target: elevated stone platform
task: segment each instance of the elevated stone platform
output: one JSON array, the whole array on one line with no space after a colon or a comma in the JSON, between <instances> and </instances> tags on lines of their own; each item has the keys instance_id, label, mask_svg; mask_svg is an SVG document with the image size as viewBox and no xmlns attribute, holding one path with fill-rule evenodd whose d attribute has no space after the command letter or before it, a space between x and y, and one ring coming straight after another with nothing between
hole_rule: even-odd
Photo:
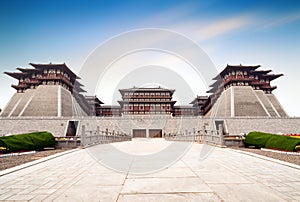
<instances>
[{"instance_id":1,"label":"elevated stone platform","mask_svg":"<svg viewBox=\"0 0 300 202\"><path fill-rule=\"evenodd\" d=\"M58 117L65 116L63 117L82 116L87 116L87 114L83 111L78 103L69 90L66 89L59 85L41 85L34 89L28 89L21 93L15 93L11 99L6 107L1 114L1 117Z\"/></svg>"},{"instance_id":2,"label":"elevated stone platform","mask_svg":"<svg viewBox=\"0 0 300 202\"><path fill-rule=\"evenodd\" d=\"M204 117L225 117L223 118L232 117L287 117L286 113L275 96L275 95L271 94L267 94L260 90L255 90L250 86L233 86L225 90L224 90L213 106L210 113L206 113L208 114Z\"/></svg>"}]
</instances>

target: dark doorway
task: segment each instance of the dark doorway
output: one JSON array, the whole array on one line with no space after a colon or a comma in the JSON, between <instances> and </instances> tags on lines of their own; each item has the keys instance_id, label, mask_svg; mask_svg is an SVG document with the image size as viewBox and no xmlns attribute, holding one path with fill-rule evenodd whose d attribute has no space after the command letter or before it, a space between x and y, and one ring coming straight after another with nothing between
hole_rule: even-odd
<instances>
[{"instance_id":1,"label":"dark doorway","mask_svg":"<svg viewBox=\"0 0 300 202\"><path fill-rule=\"evenodd\" d=\"M133 129L133 138L146 138L146 129Z\"/></svg>"},{"instance_id":2,"label":"dark doorway","mask_svg":"<svg viewBox=\"0 0 300 202\"><path fill-rule=\"evenodd\" d=\"M78 125L78 121L70 121L69 120L68 125L66 136L76 136L77 129Z\"/></svg>"},{"instance_id":3,"label":"dark doorway","mask_svg":"<svg viewBox=\"0 0 300 202\"><path fill-rule=\"evenodd\" d=\"M224 126L224 120L215 120L215 124L216 130L220 130L219 129L220 124L223 128ZM224 128L223 129L224 131Z\"/></svg>"},{"instance_id":4,"label":"dark doorway","mask_svg":"<svg viewBox=\"0 0 300 202\"><path fill-rule=\"evenodd\" d=\"M162 129L149 129L149 137L152 138L162 138Z\"/></svg>"}]
</instances>

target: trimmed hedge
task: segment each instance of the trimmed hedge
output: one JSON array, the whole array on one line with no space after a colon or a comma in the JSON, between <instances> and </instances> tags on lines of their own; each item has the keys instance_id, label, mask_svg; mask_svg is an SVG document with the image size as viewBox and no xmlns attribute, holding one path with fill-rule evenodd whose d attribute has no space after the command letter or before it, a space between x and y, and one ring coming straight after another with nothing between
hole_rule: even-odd
<instances>
[{"instance_id":1,"label":"trimmed hedge","mask_svg":"<svg viewBox=\"0 0 300 202\"><path fill-rule=\"evenodd\" d=\"M43 148L48 147L53 147L55 144L55 140L54 136L50 133L45 131L41 132L34 132L32 133L15 135L0 137L0 147L4 147L7 148L7 152L17 152L23 150L29 151L36 150L36 151L43 150Z\"/></svg>"},{"instance_id":2,"label":"trimmed hedge","mask_svg":"<svg viewBox=\"0 0 300 202\"><path fill-rule=\"evenodd\" d=\"M300 139L298 139L286 136L278 135L274 135L268 140L266 144L266 148L275 149L279 149L289 151L296 151L296 148L294 148L298 145L300 145Z\"/></svg>"},{"instance_id":3,"label":"trimmed hedge","mask_svg":"<svg viewBox=\"0 0 300 202\"><path fill-rule=\"evenodd\" d=\"M286 136L272 134L259 132L253 131L255 132L250 132L246 137L244 141L245 142L245 146L249 146L251 145L260 148L266 148L283 150L288 151L296 151L295 147L300 144L300 139L290 137Z\"/></svg>"},{"instance_id":4,"label":"trimmed hedge","mask_svg":"<svg viewBox=\"0 0 300 202\"><path fill-rule=\"evenodd\" d=\"M268 140L273 134L266 133L254 131L252 132L251 132L246 136L244 142L246 147L247 146L254 146L260 148L265 148L266 143Z\"/></svg>"}]
</instances>

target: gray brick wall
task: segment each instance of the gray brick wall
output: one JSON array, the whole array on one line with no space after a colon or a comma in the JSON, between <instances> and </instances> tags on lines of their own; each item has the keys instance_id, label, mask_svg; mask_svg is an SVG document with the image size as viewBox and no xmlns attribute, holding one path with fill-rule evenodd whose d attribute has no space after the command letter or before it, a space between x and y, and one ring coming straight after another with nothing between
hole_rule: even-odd
<instances>
[{"instance_id":1,"label":"gray brick wall","mask_svg":"<svg viewBox=\"0 0 300 202\"><path fill-rule=\"evenodd\" d=\"M0 118L0 135L7 134L18 134L30 132L41 131L47 131L51 132L54 136L65 136L65 132L67 127L68 119L46 118L34 118L30 117L32 118Z\"/></svg>"},{"instance_id":2,"label":"gray brick wall","mask_svg":"<svg viewBox=\"0 0 300 202\"><path fill-rule=\"evenodd\" d=\"M52 133L56 136L65 136L66 131L69 120L79 120L78 135L80 135L82 125L85 125L86 130L97 130L98 127L101 130L106 130L131 134L133 129L145 128L146 129L163 129L163 133L178 133L193 132L204 128L209 129L214 129L214 120L224 120L228 131L231 135L243 133L247 133L253 130L274 133L300 133L300 118L265 118L259 117L221 118L210 119L201 117L182 117L160 116L133 116L131 117L94 117L78 118L66 117L62 118L52 117L28 117L0 118L0 135L7 134L17 134L36 131L48 131Z\"/></svg>"}]
</instances>

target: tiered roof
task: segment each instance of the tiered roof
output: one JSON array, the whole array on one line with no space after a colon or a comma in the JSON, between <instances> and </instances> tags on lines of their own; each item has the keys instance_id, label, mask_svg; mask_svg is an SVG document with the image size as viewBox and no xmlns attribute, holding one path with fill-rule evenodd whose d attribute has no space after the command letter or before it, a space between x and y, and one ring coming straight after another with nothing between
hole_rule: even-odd
<instances>
[{"instance_id":1,"label":"tiered roof","mask_svg":"<svg viewBox=\"0 0 300 202\"><path fill-rule=\"evenodd\" d=\"M222 71L214 78L213 79L213 80L217 80L224 77L227 73L234 71L243 71L247 70L249 71L253 71L262 66L258 65L256 65L252 66L254 65L247 66L239 64L241 65L228 65L228 63L224 70Z\"/></svg>"},{"instance_id":2,"label":"tiered roof","mask_svg":"<svg viewBox=\"0 0 300 202\"><path fill-rule=\"evenodd\" d=\"M278 88L275 86L271 86L269 82L284 75L282 74L270 74L271 70L257 70L262 66L258 65L227 65L217 76L212 79L216 81L210 85L211 89L206 92L211 94L204 105L201 106L206 109L203 111L208 111L224 90L226 88L231 86L240 85L252 86L254 89L258 89L263 90L267 93L271 93L274 89ZM196 101L194 100L192 103Z\"/></svg>"},{"instance_id":3,"label":"tiered roof","mask_svg":"<svg viewBox=\"0 0 300 202\"><path fill-rule=\"evenodd\" d=\"M89 104L81 93L86 91L82 87L84 86L78 81L79 77L71 70L68 67L65 63L61 64L51 64L53 63L46 64L42 64L28 63L34 68L17 68L18 72L3 72L10 76L19 80L18 85L13 85L11 86L21 93L30 88L35 88L40 85L61 85L72 93L75 98L84 111L89 112Z\"/></svg>"},{"instance_id":4,"label":"tiered roof","mask_svg":"<svg viewBox=\"0 0 300 202\"><path fill-rule=\"evenodd\" d=\"M81 78L77 76L74 72L69 69L65 63L59 64L51 64L53 63L46 64L41 64L29 63L29 64L37 69L48 69L52 68L61 70L67 73L71 78L72 79L79 79Z\"/></svg>"},{"instance_id":5,"label":"tiered roof","mask_svg":"<svg viewBox=\"0 0 300 202\"><path fill-rule=\"evenodd\" d=\"M197 104L199 100L203 100L204 101L208 99L208 96L198 96L191 102L189 103L192 104Z\"/></svg>"},{"instance_id":6,"label":"tiered roof","mask_svg":"<svg viewBox=\"0 0 300 202\"><path fill-rule=\"evenodd\" d=\"M175 89L169 89L163 88L159 86L158 87L148 88L140 88L136 87L125 89L119 89L119 90L122 95L126 92L157 92L155 91L160 92L170 92L172 96L175 91Z\"/></svg>"},{"instance_id":7,"label":"tiered roof","mask_svg":"<svg viewBox=\"0 0 300 202\"><path fill-rule=\"evenodd\" d=\"M120 92L122 96L123 100L119 101L118 100L119 104L128 103L128 102L133 103L170 103L173 105L177 102L172 100L171 101L172 96L175 91L174 89L170 89L162 88L159 86L158 87L148 88L139 88L135 87L127 89L119 89ZM171 94L167 97L155 96L157 95L151 97L149 94L148 98L146 95L142 96L138 95L129 95L125 96L125 93L139 93L141 92L145 93L162 92L166 92ZM149 100L142 100L144 101L138 100L135 98L145 98ZM168 98L170 99L161 100L156 100L156 98ZM125 98L129 99L128 101L124 101Z\"/></svg>"},{"instance_id":8,"label":"tiered roof","mask_svg":"<svg viewBox=\"0 0 300 202\"><path fill-rule=\"evenodd\" d=\"M65 63L61 64L41 64L29 63L33 68L16 68L21 72L3 72L6 74L14 78L19 80L19 83L17 85L13 85L11 86L17 90L25 90L31 87L31 85L37 86L43 83L43 81L59 81L63 83L68 87L71 92L75 91L78 92L87 92L80 87L84 86L78 82L77 79L80 79L76 74L69 69ZM51 69L60 70L60 72L64 72L69 76L67 77L61 75L49 76L44 75L44 70L49 70Z\"/></svg>"},{"instance_id":9,"label":"tiered roof","mask_svg":"<svg viewBox=\"0 0 300 202\"><path fill-rule=\"evenodd\" d=\"M271 81L284 75L282 74L268 74L273 70L257 70L257 69L262 66L258 65L251 66L237 65L227 65L224 70L219 73L213 80L217 80L212 84L210 85L211 89L206 92L208 93L219 94L223 91L219 89L222 89L228 85L238 82L246 82L248 85L253 86L258 86L260 89L265 90L269 90L270 92L275 89L276 89L276 86L270 86L270 81Z\"/></svg>"}]
</instances>

